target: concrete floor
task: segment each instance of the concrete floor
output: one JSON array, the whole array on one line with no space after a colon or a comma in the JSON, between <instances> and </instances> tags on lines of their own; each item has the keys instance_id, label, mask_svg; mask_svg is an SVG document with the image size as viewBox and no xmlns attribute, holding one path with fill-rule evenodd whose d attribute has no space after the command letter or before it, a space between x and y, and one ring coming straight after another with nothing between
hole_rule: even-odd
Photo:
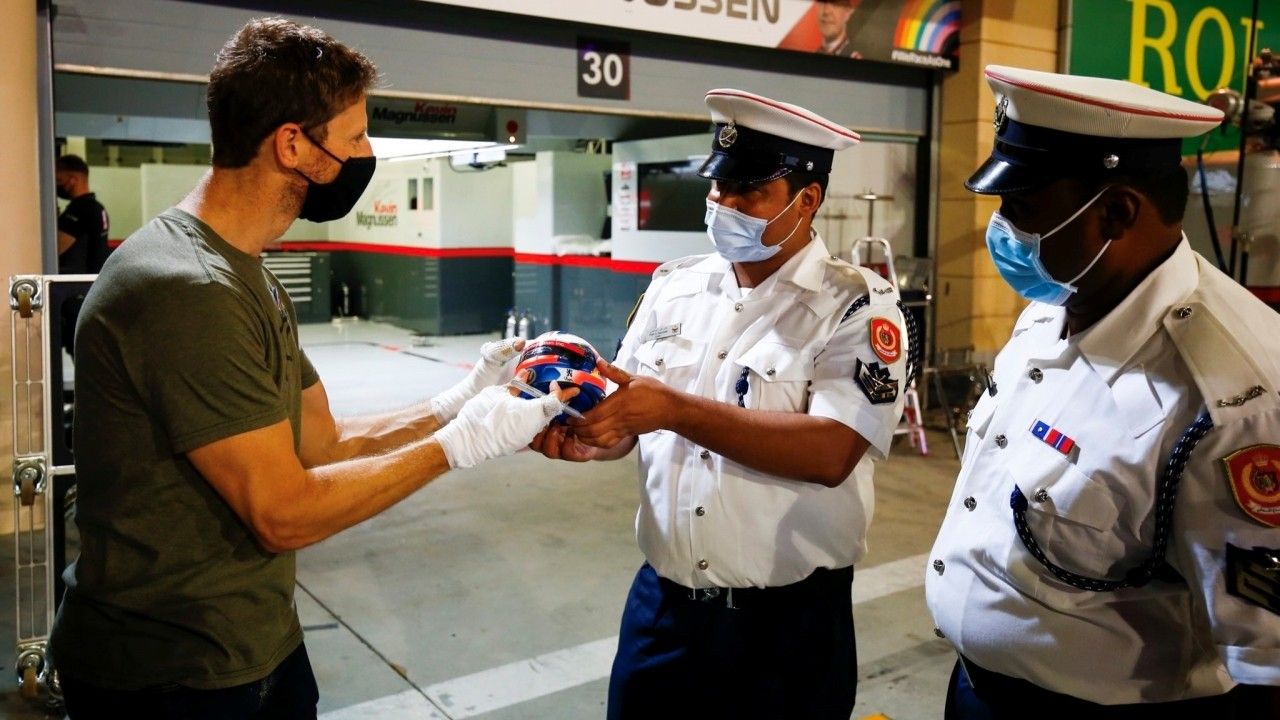
<instances>
[{"instance_id":1,"label":"concrete floor","mask_svg":"<svg viewBox=\"0 0 1280 720\"><path fill-rule=\"evenodd\" d=\"M583 465L556 463L526 452L470 470L450 473L382 515L299 553L298 605L321 691L320 715L327 720L374 718L595 719L603 716L606 685L623 600L641 558L632 535L637 493L634 459ZM881 715L898 720L941 717L944 688L954 659L948 644L934 637L922 593L925 560L959 468L946 435L930 433L931 456L921 457L900 437L892 458L876 469L877 500L868 556L856 571L854 596L860 670L857 718ZM485 337L420 339L394 327L366 322L302 327L300 335L328 390L336 414L367 412L402 406L447 386L463 375ZM11 558L0 563L0 648L13 648ZM0 719L48 717L7 688L0 696ZM13 655L0 653L0 677L12 677ZM0 537L4 556L10 555L11 537Z\"/></svg>"}]
</instances>

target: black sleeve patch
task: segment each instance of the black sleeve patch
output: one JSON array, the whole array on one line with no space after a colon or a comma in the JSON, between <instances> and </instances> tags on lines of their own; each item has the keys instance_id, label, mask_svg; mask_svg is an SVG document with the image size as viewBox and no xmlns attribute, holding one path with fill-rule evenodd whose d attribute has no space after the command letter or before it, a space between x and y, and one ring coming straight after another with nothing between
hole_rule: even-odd
<instances>
[{"instance_id":1,"label":"black sleeve patch","mask_svg":"<svg viewBox=\"0 0 1280 720\"><path fill-rule=\"evenodd\" d=\"M1280 616L1280 549L1257 547L1246 549L1227 543L1226 548L1226 588L1228 593L1267 610Z\"/></svg>"},{"instance_id":2,"label":"black sleeve patch","mask_svg":"<svg viewBox=\"0 0 1280 720\"><path fill-rule=\"evenodd\" d=\"M889 368L877 362L867 364L859 358L856 363L854 380L871 404L886 404L895 402L899 393L899 381L892 378Z\"/></svg>"}]
</instances>

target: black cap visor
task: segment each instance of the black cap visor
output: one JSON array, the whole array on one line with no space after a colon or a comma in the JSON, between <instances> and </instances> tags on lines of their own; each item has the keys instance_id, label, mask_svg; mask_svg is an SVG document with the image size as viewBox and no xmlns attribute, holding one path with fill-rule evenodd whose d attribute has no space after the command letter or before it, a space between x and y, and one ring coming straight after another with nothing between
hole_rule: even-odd
<instances>
[{"instance_id":1,"label":"black cap visor","mask_svg":"<svg viewBox=\"0 0 1280 720\"><path fill-rule=\"evenodd\" d=\"M759 155L733 155L713 151L697 172L702 177L720 181L753 184L758 184L770 181L788 174L792 169L774 162L761 162Z\"/></svg>"},{"instance_id":2,"label":"black cap visor","mask_svg":"<svg viewBox=\"0 0 1280 720\"><path fill-rule=\"evenodd\" d=\"M965 187L976 194L996 195L1030 191L1046 186L1063 175L1056 173L1047 173L1043 169L1017 164L991 156L965 182Z\"/></svg>"}]
</instances>

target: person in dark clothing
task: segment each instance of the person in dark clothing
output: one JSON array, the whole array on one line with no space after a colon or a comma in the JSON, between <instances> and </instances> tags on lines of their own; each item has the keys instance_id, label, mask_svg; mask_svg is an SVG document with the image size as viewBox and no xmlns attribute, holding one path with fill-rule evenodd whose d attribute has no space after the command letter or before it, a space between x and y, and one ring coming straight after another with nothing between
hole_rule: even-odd
<instances>
[{"instance_id":1,"label":"person in dark clothing","mask_svg":"<svg viewBox=\"0 0 1280 720\"><path fill-rule=\"evenodd\" d=\"M58 217L58 273L63 274L99 273L111 250L108 245L109 215L89 187L89 167L83 159L74 155L64 155L57 159L55 178L58 198L70 201Z\"/></svg>"}]
</instances>

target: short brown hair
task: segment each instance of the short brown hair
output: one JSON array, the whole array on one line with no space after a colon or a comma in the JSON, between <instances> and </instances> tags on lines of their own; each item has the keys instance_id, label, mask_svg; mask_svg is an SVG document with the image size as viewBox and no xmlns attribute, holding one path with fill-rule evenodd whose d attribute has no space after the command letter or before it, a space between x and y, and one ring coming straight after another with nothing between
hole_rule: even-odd
<instances>
[{"instance_id":1,"label":"short brown hair","mask_svg":"<svg viewBox=\"0 0 1280 720\"><path fill-rule=\"evenodd\" d=\"M281 18L252 19L221 47L210 77L206 98L213 146L212 162L215 167L236 168L250 164L263 140L283 123L293 122L312 132L317 141L325 140L323 125L364 95L377 82L377 69L365 56L343 45L320 30Z\"/></svg>"},{"instance_id":2,"label":"short brown hair","mask_svg":"<svg viewBox=\"0 0 1280 720\"><path fill-rule=\"evenodd\" d=\"M80 173L87 176L89 172L89 168L85 160L79 156L71 154L67 154L57 158L55 165L56 171Z\"/></svg>"}]
</instances>

